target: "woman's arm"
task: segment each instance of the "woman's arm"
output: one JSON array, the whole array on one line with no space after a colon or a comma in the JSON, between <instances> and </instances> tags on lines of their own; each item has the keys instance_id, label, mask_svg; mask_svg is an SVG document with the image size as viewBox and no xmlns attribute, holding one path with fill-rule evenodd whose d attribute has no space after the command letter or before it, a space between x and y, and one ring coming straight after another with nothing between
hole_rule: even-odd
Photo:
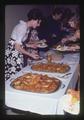
<instances>
[{"instance_id":1,"label":"woman's arm","mask_svg":"<svg viewBox=\"0 0 84 120\"><path fill-rule=\"evenodd\" d=\"M65 43L67 41L74 41L74 42L78 39L80 39L80 30L77 30L73 36L67 36L60 41L63 43Z\"/></svg>"},{"instance_id":2,"label":"woman's arm","mask_svg":"<svg viewBox=\"0 0 84 120\"><path fill-rule=\"evenodd\" d=\"M32 52L32 53L27 52L24 48L22 48L20 44L16 43L15 44L15 49L24 54L30 56L28 57L32 57L34 59L39 59L39 55Z\"/></svg>"},{"instance_id":3,"label":"woman's arm","mask_svg":"<svg viewBox=\"0 0 84 120\"><path fill-rule=\"evenodd\" d=\"M76 30L76 31L73 36L70 37L69 35L68 39L71 41L77 41L75 40L80 39L80 30Z\"/></svg>"}]
</instances>

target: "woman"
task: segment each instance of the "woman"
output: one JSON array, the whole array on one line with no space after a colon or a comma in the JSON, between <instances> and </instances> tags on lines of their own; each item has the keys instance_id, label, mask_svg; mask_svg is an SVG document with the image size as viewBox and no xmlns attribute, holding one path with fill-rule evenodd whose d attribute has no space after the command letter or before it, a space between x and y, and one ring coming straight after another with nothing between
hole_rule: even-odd
<instances>
[{"instance_id":1,"label":"woman","mask_svg":"<svg viewBox=\"0 0 84 120\"><path fill-rule=\"evenodd\" d=\"M69 35L64 38L63 38L61 42L64 43L66 43L68 41L73 41L74 42L80 39L80 22L78 18L77 17L73 17L69 19L68 23L71 28L73 28L74 32L70 35Z\"/></svg>"},{"instance_id":2,"label":"woman","mask_svg":"<svg viewBox=\"0 0 84 120\"><path fill-rule=\"evenodd\" d=\"M26 40L31 29L33 28L36 29L34 28L39 27L43 17L41 11L39 9L33 8L35 9L30 10L28 14L27 15L28 19L29 20L25 21L20 20L19 24L17 24L14 28L12 32L11 37L8 44L8 48L6 49L5 56L5 78L7 81L10 77L14 77L15 74L20 71L23 67L24 62L23 61L23 55L27 55L27 56L32 58L35 59L39 59L39 55L38 54L34 52L35 53L31 52L31 53L24 49L24 44L23 44ZM36 48L37 48L37 45L33 44L29 45L31 44L27 45L27 47Z\"/></svg>"},{"instance_id":3,"label":"woman","mask_svg":"<svg viewBox=\"0 0 84 120\"><path fill-rule=\"evenodd\" d=\"M69 19L71 20L68 21L68 25L69 24L72 29L73 27L73 33L71 33L71 34L66 36L66 37L61 40L61 42L64 46L65 43L65 45L69 45L69 43L72 43L73 45L68 47L69 50L74 51L78 49L79 51L80 47L80 22L78 18L77 17L73 17Z\"/></svg>"}]
</instances>

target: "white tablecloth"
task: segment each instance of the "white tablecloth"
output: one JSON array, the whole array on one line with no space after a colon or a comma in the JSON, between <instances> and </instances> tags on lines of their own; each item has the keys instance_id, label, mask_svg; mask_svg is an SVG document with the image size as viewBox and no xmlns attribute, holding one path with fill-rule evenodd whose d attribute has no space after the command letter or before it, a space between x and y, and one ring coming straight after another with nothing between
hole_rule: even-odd
<instances>
[{"instance_id":1,"label":"white tablecloth","mask_svg":"<svg viewBox=\"0 0 84 120\"><path fill-rule=\"evenodd\" d=\"M15 78L16 78L21 75L29 72L45 74L48 74L50 76L56 77L60 79L61 83L62 83L59 89L55 92L48 94L44 94L28 92L23 91L19 90L15 90L14 88L10 87L10 82L11 84L10 78L9 80L5 82L5 102L6 106L22 110L26 111L30 111L32 112L41 114L46 115L60 114L58 110L59 105L58 107L59 100L65 93L68 88L73 88L75 87L78 75L77 72L78 74L77 68L79 61L80 57L79 54L75 53L77 54L67 54L65 55L63 60L59 62L61 62L68 63L69 64L71 68L69 72L71 73L73 73L68 76L69 77L63 78L59 78L60 73L53 73L37 72L30 69L32 68L28 66L23 69L17 74L16 74Z\"/></svg>"}]
</instances>

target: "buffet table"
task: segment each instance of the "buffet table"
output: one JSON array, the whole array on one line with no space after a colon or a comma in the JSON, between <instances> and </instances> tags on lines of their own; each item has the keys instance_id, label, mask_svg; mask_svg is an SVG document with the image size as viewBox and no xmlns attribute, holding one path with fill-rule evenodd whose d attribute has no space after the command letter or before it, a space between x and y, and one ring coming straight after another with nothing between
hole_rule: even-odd
<instances>
[{"instance_id":1,"label":"buffet table","mask_svg":"<svg viewBox=\"0 0 84 120\"><path fill-rule=\"evenodd\" d=\"M19 110L28 111L44 115L53 115L60 114L60 113L61 110L58 111L58 110L60 106L58 104L60 99L66 92L68 88L75 88L76 82L77 82L78 74L78 69L77 69L80 57L80 54L79 53L76 53L72 54L65 54L63 59L61 60L63 61L59 61L57 62L61 62L69 64L71 68L69 72L67 73L71 73L70 74L64 77L60 77L65 74L55 73L41 72L33 71L31 68L31 66L28 66L24 68L19 72L15 75L15 77L10 79L5 82L5 105L9 107L14 108ZM23 75L24 74L29 72L43 74L47 74L49 76L55 77L59 79L61 82L62 83L59 89L56 91L52 93L47 94L28 92L23 91L19 90L17 90L11 87L10 85L11 81L18 77L19 76ZM43 63L46 60L42 60ZM64 113L62 112L61 112L62 115Z\"/></svg>"}]
</instances>

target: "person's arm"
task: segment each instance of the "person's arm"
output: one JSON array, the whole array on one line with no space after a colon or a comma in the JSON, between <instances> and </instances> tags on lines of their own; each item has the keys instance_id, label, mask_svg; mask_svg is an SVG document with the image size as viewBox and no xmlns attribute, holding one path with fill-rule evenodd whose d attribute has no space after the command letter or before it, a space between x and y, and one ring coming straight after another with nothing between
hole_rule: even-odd
<instances>
[{"instance_id":1,"label":"person's arm","mask_svg":"<svg viewBox=\"0 0 84 120\"><path fill-rule=\"evenodd\" d=\"M76 38L79 39L80 39L80 30L77 30L75 33Z\"/></svg>"},{"instance_id":2,"label":"person's arm","mask_svg":"<svg viewBox=\"0 0 84 120\"><path fill-rule=\"evenodd\" d=\"M31 48L32 48L36 49L38 46L38 44L37 43L33 43L31 44L26 44L26 47Z\"/></svg>"},{"instance_id":3,"label":"person's arm","mask_svg":"<svg viewBox=\"0 0 84 120\"><path fill-rule=\"evenodd\" d=\"M69 36L69 35L65 37L61 40L62 43L66 43L67 41L71 41L76 42L78 38L80 38L78 34L79 33L75 33L73 36Z\"/></svg>"},{"instance_id":4,"label":"person's arm","mask_svg":"<svg viewBox=\"0 0 84 120\"><path fill-rule=\"evenodd\" d=\"M69 36L68 35L67 40L72 41L74 41L75 42L77 38L76 39L75 33L73 36Z\"/></svg>"},{"instance_id":5,"label":"person's arm","mask_svg":"<svg viewBox=\"0 0 84 120\"><path fill-rule=\"evenodd\" d=\"M80 30L76 30L76 31L73 36L69 36L66 38L70 41L77 41L75 40L80 39Z\"/></svg>"},{"instance_id":6,"label":"person's arm","mask_svg":"<svg viewBox=\"0 0 84 120\"><path fill-rule=\"evenodd\" d=\"M34 59L38 59L40 57L38 55L34 53L30 53L28 52L23 48L22 48L20 44L16 43L15 44L15 49L24 54L30 56L28 57L32 57Z\"/></svg>"}]
</instances>

